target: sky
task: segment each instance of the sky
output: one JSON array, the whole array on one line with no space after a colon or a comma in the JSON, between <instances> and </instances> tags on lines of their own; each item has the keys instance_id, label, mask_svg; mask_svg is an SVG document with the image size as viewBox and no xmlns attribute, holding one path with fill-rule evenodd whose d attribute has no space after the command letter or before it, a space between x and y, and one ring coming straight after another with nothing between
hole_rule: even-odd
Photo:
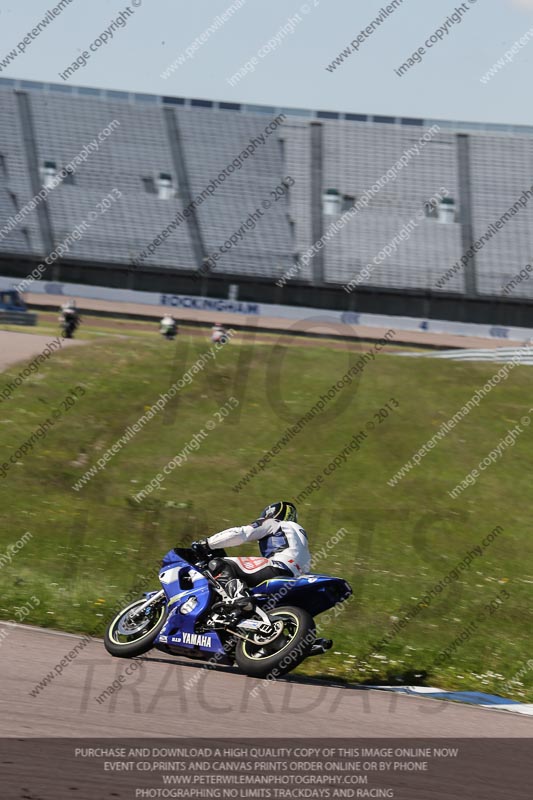
<instances>
[{"instance_id":1,"label":"sky","mask_svg":"<svg viewBox=\"0 0 533 800\"><path fill-rule=\"evenodd\" d=\"M198 0L108 0L73 0L33 38L23 39L60 0L3 0L0 12L0 77L254 104L396 116L533 125L533 109L529 101L533 61L533 0L394 0L395 8L386 0ZM381 15L382 21L369 35L361 34L387 5L392 11ZM352 51L335 69L326 69L346 47ZM60 77L78 59L86 62L69 75ZM410 63L400 76L396 71L411 57ZM107 30L107 42L94 43ZM425 51L414 61L412 55L421 48ZM503 58L493 75L488 71ZM434 33L435 44L424 46ZM122 13L122 26L114 22ZM14 50L16 57L5 59Z\"/></svg>"}]
</instances>

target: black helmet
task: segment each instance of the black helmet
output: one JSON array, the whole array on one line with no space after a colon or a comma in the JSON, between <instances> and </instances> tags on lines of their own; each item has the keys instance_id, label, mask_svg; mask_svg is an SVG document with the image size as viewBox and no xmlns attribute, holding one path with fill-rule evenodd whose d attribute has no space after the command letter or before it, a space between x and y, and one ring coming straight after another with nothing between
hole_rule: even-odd
<instances>
[{"instance_id":1,"label":"black helmet","mask_svg":"<svg viewBox=\"0 0 533 800\"><path fill-rule=\"evenodd\" d=\"M283 501L278 501L272 503L263 510L260 515L260 518L270 518L282 521L288 521L297 522L297 509L291 502Z\"/></svg>"}]
</instances>

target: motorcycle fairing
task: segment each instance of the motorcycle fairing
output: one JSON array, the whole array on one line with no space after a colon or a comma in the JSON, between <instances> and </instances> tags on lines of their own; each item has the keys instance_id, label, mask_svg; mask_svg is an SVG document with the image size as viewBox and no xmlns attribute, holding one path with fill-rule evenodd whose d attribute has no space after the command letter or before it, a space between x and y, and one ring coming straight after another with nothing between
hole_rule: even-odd
<instances>
[{"instance_id":1,"label":"motorcycle fairing","mask_svg":"<svg viewBox=\"0 0 533 800\"><path fill-rule=\"evenodd\" d=\"M159 578L166 595L169 612L164 626L157 637L154 643L183 648L196 649L210 653L225 653L222 643L217 633L213 631L198 633L196 629L196 624L211 604L212 592L207 579L175 551L171 551L164 557L159 574Z\"/></svg>"},{"instance_id":2,"label":"motorcycle fairing","mask_svg":"<svg viewBox=\"0 0 533 800\"><path fill-rule=\"evenodd\" d=\"M170 550L163 559L159 577L167 598L169 613L167 620L155 641L159 644L208 652L226 654L218 634L214 631L196 631L197 624L208 611L211 604L213 592L207 579L188 562L187 558L195 559L192 551L184 549ZM325 575L305 574L295 578L278 578L270 579L249 590L262 604L271 607L293 604L307 610L312 616L316 616L348 598L352 593L351 586L342 579Z\"/></svg>"},{"instance_id":3,"label":"motorcycle fairing","mask_svg":"<svg viewBox=\"0 0 533 800\"><path fill-rule=\"evenodd\" d=\"M342 579L324 575L304 574L296 578L276 578L270 579L251 589L251 593L258 598L264 598L269 605L294 605L304 608L313 616L317 615L345 600L352 594L352 590L348 583Z\"/></svg>"}]
</instances>

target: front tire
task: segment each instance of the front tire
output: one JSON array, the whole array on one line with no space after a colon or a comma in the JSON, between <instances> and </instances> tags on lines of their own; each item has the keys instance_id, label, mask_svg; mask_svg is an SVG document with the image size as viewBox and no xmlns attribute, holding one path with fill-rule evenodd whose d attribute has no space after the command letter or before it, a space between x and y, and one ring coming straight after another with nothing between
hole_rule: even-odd
<instances>
[{"instance_id":1,"label":"front tire","mask_svg":"<svg viewBox=\"0 0 533 800\"><path fill-rule=\"evenodd\" d=\"M316 632L314 620L308 612L301 608L288 606L277 608L268 612L268 617L278 624L279 631L274 641L262 642L260 637L255 637L256 641L248 640L239 640L236 649L236 663L240 670L250 677L261 678L271 677L276 678L286 674L294 669L309 655L316 638Z\"/></svg>"},{"instance_id":2,"label":"front tire","mask_svg":"<svg viewBox=\"0 0 533 800\"><path fill-rule=\"evenodd\" d=\"M140 599L121 610L108 626L104 636L104 644L107 651L113 656L129 658L143 654L152 649L154 641L165 624L167 613L166 605L163 601L152 609L147 609L149 613L145 614L138 620L132 619L132 612L145 603L145 599Z\"/></svg>"}]
</instances>

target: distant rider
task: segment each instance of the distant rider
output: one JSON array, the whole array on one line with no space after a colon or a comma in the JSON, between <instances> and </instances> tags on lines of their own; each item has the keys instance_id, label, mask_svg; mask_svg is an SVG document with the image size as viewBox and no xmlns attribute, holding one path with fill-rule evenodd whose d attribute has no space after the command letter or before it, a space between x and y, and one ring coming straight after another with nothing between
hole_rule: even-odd
<instances>
[{"instance_id":1,"label":"distant rider","mask_svg":"<svg viewBox=\"0 0 533 800\"><path fill-rule=\"evenodd\" d=\"M246 586L256 586L266 580L277 577L295 577L308 571L311 559L306 531L297 523L297 509L292 503L285 501L278 501L271 504L264 509L257 520L248 525L226 529L209 537L201 543L212 549L231 547L258 541L261 557L214 558L208 563L209 571L217 578L233 601L238 601L249 597Z\"/></svg>"},{"instance_id":2,"label":"distant rider","mask_svg":"<svg viewBox=\"0 0 533 800\"><path fill-rule=\"evenodd\" d=\"M165 315L160 322L160 333L167 338L174 338L178 333L178 325L176 319L171 315Z\"/></svg>"},{"instance_id":3,"label":"distant rider","mask_svg":"<svg viewBox=\"0 0 533 800\"><path fill-rule=\"evenodd\" d=\"M78 319L78 313L75 300L71 300L66 303L62 305L60 310L61 312L60 321L72 321L70 320L77 321Z\"/></svg>"},{"instance_id":4,"label":"distant rider","mask_svg":"<svg viewBox=\"0 0 533 800\"><path fill-rule=\"evenodd\" d=\"M77 309L75 300L70 300L70 301L62 305L60 310L61 312L59 319L64 331L64 333L67 338L71 338L74 332L77 328L80 322L80 317Z\"/></svg>"},{"instance_id":5,"label":"distant rider","mask_svg":"<svg viewBox=\"0 0 533 800\"><path fill-rule=\"evenodd\" d=\"M212 327L211 334L211 341L214 343L220 343L225 344L228 340L228 334L226 329L223 325L215 323Z\"/></svg>"}]
</instances>

